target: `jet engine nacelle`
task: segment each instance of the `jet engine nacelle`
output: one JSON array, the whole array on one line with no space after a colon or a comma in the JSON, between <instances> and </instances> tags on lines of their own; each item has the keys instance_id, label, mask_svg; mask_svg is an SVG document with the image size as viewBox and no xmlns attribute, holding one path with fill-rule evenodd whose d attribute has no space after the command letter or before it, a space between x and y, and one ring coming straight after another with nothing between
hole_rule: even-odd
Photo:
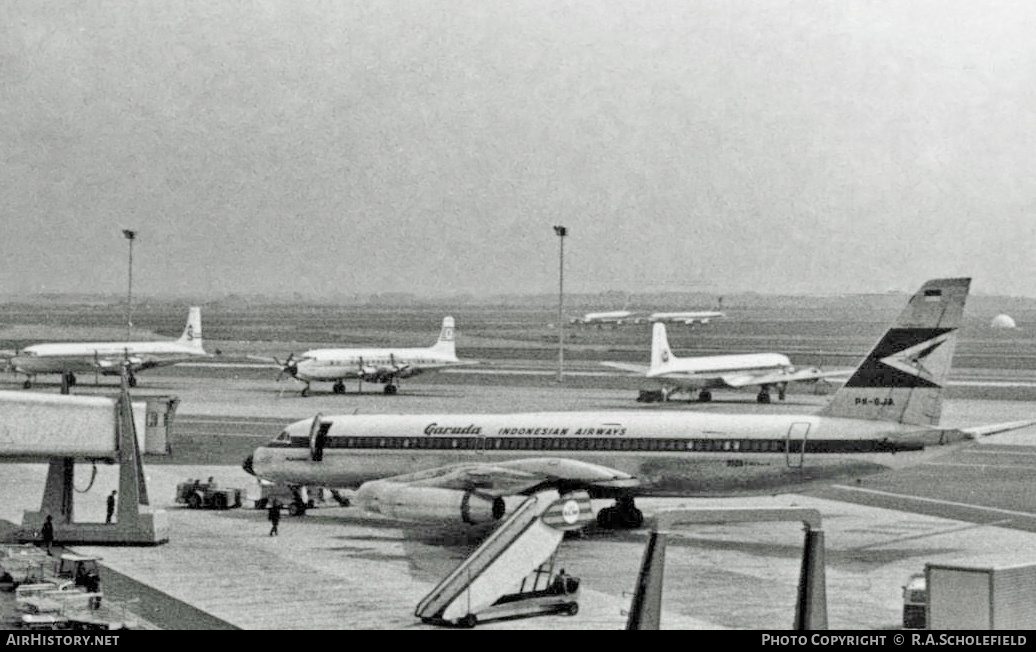
<instances>
[{"instance_id":1,"label":"jet engine nacelle","mask_svg":"<svg viewBox=\"0 0 1036 652\"><path fill-rule=\"evenodd\" d=\"M461 522L471 524L490 522L502 518L506 510L503 498L466 491L432 487L411 486L389 481L372 481L363 484L356 492L354 502L367 511L401 520L422 522L453 523Z\"/></svg>"}]
</instances>

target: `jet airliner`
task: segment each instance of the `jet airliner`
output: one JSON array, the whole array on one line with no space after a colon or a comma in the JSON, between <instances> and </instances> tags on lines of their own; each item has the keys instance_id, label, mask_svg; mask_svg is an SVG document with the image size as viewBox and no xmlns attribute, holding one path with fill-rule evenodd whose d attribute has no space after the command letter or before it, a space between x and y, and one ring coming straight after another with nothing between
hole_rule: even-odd
<instances>
[{"instance_id":1,"label":"jet airliner","mask_svg":"<svg viewBox=\"0 0 1036 652\"><path fill-rule=\"evenodd\" d=\"M8 359L8 365L11 370L28 376L23 385L25 389L31 388L34 377L38 374L61 374L70 387L76 383L75 374L92 372L104 375L121 375L124 366L128 371L128 384L136 387L136 372L156 367L174 364L209 355L203 350L200 308L195 306L190 308L186 325L179 339L171 341L131 342L96 342L42 343L27 347Z\"/></svg>"},{"instance_id":2,"label":"jet airliner","mask_svg":"<svg viewBox=\"0 0 1036 652\"><path fill-rule=\"evenodd\" d=\"M636 320L638 324L644 321L651 323L671 323L691 325L695 323L708 324L711 320L725 317L725 313L718 311L685 311L681 312L655 312L650 314L645 318Z\"/></svg>"},{"instance_id":3,"label":"jet airliner","mask_svg":"<svg viewBox=\"0 0 1036 652\"><path fill-rule=\"evenodd\" d=\"M283 373L305 384L301 396L307 396L312 382L332 382L334 394L346 393L344 380L354 378L364 381L385 384L384 393L389 395L397 393L399 380L413 377L427 371L462 365L475 364L475 361L458 360L455 350L455 325L453 317L448 316L443 319L439 339L434 345L424 348L351 348L317 349L307 351L297 358L292 354L284 361L274 360L282 369Z\"/></svg>"},{"instance_id":4,"label":"jet airliner","mask_svg":"<svg viewBox=\"0 0 1036 652\"><path fill-rule=\"evenodd\" d=\"M725 483L771 482L770 487L821 477L849 466L856 472L916 464L987 435L1032 425L1033 420L963 428L940 426L942 397L971 279L964 278L929 280L909 301L903 312L823 409L815 415L726 414L691 412L646 413L642 411L400 415L320 415L290 424L277 437L245 459L244 469L263 479L290 485L317 485L333 488L357 488L355 500L365 510L403 520L462 523L492 522L508 512L507 498L529 496L546 490L585 491L592 497L614 497L616 504L598 511L597 520L604 527L640 527L644 518L634 502L635 495L714 492Z\"/></svg>"},{"instance_id":5,"label":"jet airliner","mask_svg":"<svg viewBox=\"0 0 1036 652\"><path fill-rule=\"evenodd\" d=\"M587 313L582 316L571 319L571 323L582 326L596 325L600 326L604 324L622 325L624 323L631 321L634 317L635 313L628 310L622 310L618 311L594 312Z\"/></svg>"},{"instance_id":6,"label":"jet airliner","mask_svg":"<svg viewBox=\"0 0 1036 652\"><path fill-rule=\"evenodd\" d=\"M756 386L760 388L757 399L761 403L770 403L771 389L776 387L779 400L785 400L787 384L791 382L814 382L831 376L847 376L852 370L824 372L816 368L796 369L787 356L777 353L766 353L688 357L678 357L673 354L669 344L665 324L655 323L653 327L650 366L613 362L602 362L606 366L641 374L650 379L658 379L662 384L660 399L666 401L677 391L698 391L698 401L707 402L712 399L711 389L724 387L733 388Z\"/></svg>"}]
</instances>

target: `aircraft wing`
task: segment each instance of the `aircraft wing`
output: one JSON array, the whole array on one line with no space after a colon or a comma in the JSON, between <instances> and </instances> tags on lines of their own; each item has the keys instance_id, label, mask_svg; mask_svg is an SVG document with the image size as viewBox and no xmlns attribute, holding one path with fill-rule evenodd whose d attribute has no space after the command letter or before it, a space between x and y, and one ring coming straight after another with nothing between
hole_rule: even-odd
<instances>
[{"instance_id":1,"label":"aircraft wing","mask_svg":"<svg viewBox=\"0 0 1036 652\"><path fill-rule=\"evenodd\" d=\"M628 474L603 466L575 460L556 458L535 458L489 463L460 463L413 473L383 478L376 482L401 484L416 488L451 489L461 491L476 491L480 494L499 497L531 494L549 488L557 488L566 490L595 488L600 489L630 488L639 486L639 481Z\"/></svg>"},{"instance_id":2,"label":"aircraft wing","mask_svg":"<svg viewBox=\"0 0 1036 652\"><path fill-rule=\"evenodd\" d=\"M650 367L645 365L617 362L601 362L602 365L612 368L637 374L638 375L644 375L649 371Z\"/></svg>"},{"instance_id":3,"label":"aircraft wing","mask_svg":"<svg viewBox=\"0 0 1036 652\"><path fill-rule=\"evenodd\" d=\"M824 378L839 376L850 376L852 370L822 371L816 368L807 368L788 373L780 372L765 374L732 374L721 376L722 381L729 386L736 388L755 385L769 385L781 383L815 381Z\"/></svg>"}]
</instances>

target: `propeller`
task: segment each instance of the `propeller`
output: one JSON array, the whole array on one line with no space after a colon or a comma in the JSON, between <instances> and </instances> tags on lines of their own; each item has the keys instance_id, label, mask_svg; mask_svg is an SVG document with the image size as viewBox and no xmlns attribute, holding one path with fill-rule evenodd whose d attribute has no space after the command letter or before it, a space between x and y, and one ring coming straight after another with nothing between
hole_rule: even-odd
<instances>
[{"instance_id":1,"label":"propeller","mask_svg":"<svg viewBox=\"0 0 1036 652\"><path fill-rule=\"evenodd\" d=\"M394 355L390 353L390 363L397 375L400 374L410 368L411 365L409 363L405 363L401 365L397 364L395 360Z\"/></svg>"},{"instance_id":2,"label":"propeller","mask_svg":"<svg viewBox=\"0 0 1036 652\"><path fill-rule=\"evenodd\" d=\"M273 357L273 361L282 368L277 377L277 382L281 381L286 374L294 378L297 378L298 366L298 361L294 360L294 354L289 352L289 356L282 362Z\"/></svg>"},{"instance_id":3,"label":"propeller","mask_svg":"<svg viewBox=\"0 0 1036 652\"><path fill-rule=\"evenodd\" d=\"M11 350L0 350L0 363L4 372L10 372L14 371L14 366L13 359L19 355L19 351L16 348Z\"/></svg>"}]
</instances>

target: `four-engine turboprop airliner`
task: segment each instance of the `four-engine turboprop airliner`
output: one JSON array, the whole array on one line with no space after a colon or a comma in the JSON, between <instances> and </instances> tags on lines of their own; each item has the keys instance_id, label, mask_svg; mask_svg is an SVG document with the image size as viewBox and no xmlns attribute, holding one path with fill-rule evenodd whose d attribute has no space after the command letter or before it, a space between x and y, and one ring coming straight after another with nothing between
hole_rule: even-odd
<instances>
[{"instance_id":1,"label":"four-engine turboprop airliner","mask_svg":"<svg viewBox=\"0 0 1036 652\"><path fill-rule=\"evenodd\" d=\"M243 462L245 470L264 479L291 485L317 485L333 488L356 488L356 503L369 511L405 520L477 523L501 518L507 509L507 499L554 488L560 491L585 490L593 497L615 497L616 505L601 510L596 517L602 526L638 527L644 519L634 503L634 495L656 493L675 495L713 491L720 487L759 488L761 482L789 484L825 476L832 468L862 472L913 464L979 437L1034 424L1036 420L958 429L939 425L942 396L971 279L957 278L928 281L910 300L904 311L825 407L817 415L747 415L686 412L647 413L636 411L508 414L368 415L320 416L294 423Z\"/></svg>"},{"instance_id":2,"label":"four-engine turboprop airliner","mask_svg":"<svg viewBox=\"0 0 1036 652\"><path fill-rule=\"evenodd\" d=\"M23 386L29 389L36 374L62 374L70 387L76 383L75 373L95 372L105 375L121 375L123 368L127 368L129 386L136 386L136 372L156 367L170 365L209 355L203 350L200 307L190 307L186 325L180 338L174 341L129 342L96 342L42 343L27 347L8 360L9 367L14 371L28 376Z\"/></svg>"},{"instance_id":3,"label":"four-engine turboprop airliner","mask_svg":"<svg viewBox=\"0 0 1036 652\"><path fill-rule=\"evenodd\" d=\"M653 327L650 366L613 362L602 362L606 366L642 374L651 379L658 379L663 385L659 396L664 402L674 393L680 391L698 391L698 400L708 402L712 397L710 390L716 388L737 388L755 386L760 388L757 399L761 403L769 403L771 399L771 388L776 388L780 400L785 400L787 384L791 382L817 381L823 378L834 376L848 376L851 370L825 372L813 367L805 369L796 369L786 355L775 353L765 353L692 357L676 357L669 346L665 324L655 323Z\"/></svg>"},{"instance_id":4,"label":"four-engine turboprop airliner","mask_svg":"<svg viewBox=\"0 0 1036 652\"><path fill-rule=\"evenodd\" d=\"M296 359L292 354L284 362L273 360L282 368L282 372L305 384L301 394L307 396L311 383L317 381L332 382L334 394L345 393L345 379L357 378L362 381L385 384L384 394L393 394L397 392L399 380L413 377L424 372L455 366L471 364L476 362L459 360L455 351L455 327L453 317L448 316L443 319L438 341L430 347L422 348L345 348L308 350Z\"/></svg>"}]
</instances>

